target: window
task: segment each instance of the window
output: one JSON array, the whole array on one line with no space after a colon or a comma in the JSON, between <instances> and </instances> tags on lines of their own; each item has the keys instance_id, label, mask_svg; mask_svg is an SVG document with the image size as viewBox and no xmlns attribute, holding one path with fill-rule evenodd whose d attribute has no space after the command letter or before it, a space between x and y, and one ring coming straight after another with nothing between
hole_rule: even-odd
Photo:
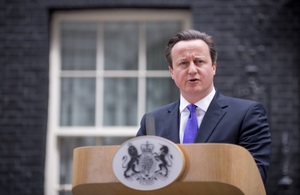
<instances>
[{"instance_id":1,"label":"window","mask_svg":"<svg viewBox=\"0 0 300 195\"><path fill-rule=\"evenodd\" d=\"M164 58L164 48L169 37L179 31L190 27L190 16L187 11L177 10L100 10L94 11L58 12L53 15L50 52L50 86L49 111L45 187L47 195L62 194L71 194L72 156L74 148L81 146L106 145L118 145L135 135L138 129L141 118L144 113L179 98L179 92L169 75L167 63Z\"/></svg>"}]
</instances>

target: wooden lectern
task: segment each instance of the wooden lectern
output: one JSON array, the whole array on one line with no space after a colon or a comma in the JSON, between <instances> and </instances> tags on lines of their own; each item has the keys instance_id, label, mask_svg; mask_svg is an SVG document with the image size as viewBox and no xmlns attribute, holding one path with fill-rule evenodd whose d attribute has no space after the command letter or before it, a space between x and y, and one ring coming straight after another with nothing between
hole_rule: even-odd
<instances>
[{"instance_id":1,"label":"wooden lectern","mask_svg":"<svg viewBox=\"0 0 300 195\"><path fill-rule=\"evenodd\" d=\"M178 180L163 188L152 191L141 191L128 188L117 180L113 173L112 166L112 160L115 152L119 146L106 146L82 147L74 149L73 168L73 173L72 190L74 195L145 195L179 195L183 194L190 195L200 195L198 194L209 195L262 195L266 194L262 180L255 162L250 153L242 147L236 145L226 144L178 144L179 148L183 151L185 157L186 163L184 171Z\"/></svg>"}]
</instances>

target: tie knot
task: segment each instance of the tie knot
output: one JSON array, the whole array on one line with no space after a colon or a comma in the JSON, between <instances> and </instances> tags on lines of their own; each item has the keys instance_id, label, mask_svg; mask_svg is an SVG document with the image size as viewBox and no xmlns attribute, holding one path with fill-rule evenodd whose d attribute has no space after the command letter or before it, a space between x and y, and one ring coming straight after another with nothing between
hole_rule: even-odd
<instances>
[{"instance_id":1,"label":"tie knot","mask_svg":"<svg viewBox=\"0 0 300 195\"><path fill-rule=\"evenodd\" d=\"M187 107L190 112L195 112L197 106L193 104L189 104Z\"/></svg>"}]
</instances>

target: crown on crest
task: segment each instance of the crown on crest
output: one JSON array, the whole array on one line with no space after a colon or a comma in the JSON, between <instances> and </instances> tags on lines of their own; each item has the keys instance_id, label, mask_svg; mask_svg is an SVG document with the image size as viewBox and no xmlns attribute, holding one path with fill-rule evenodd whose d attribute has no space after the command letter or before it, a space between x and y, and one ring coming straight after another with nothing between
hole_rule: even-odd
<instances>
[{"instance_id":1,"label":"crown on crest","mask_svg":"<svg viewBox=\"0 0 300 195\"><path fill-rule=\"evenodd\" d=\"M143 153L151 153L153 151L154 147L154 145L153 144L149 144L147 140L146 144L142 144L140 147Z\"/></svg>"}]
</instances>

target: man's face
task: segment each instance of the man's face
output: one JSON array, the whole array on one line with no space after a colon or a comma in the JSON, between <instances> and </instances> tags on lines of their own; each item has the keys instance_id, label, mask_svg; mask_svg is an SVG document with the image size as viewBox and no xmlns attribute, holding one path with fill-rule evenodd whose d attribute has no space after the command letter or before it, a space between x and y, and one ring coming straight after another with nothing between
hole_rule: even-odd
<instances>
[{"instance_id":1,"label":"man's face","mask_svg":"<svg viewBox=\"0 0 300 195\"><path fill-rule=\"evenodd\" d=\"M172 63L173 68L169 66L169 70L172 76L172 77L184 98L191 103L194 103L198 101L203 98L211 92L213 88L213 79L216 72L216 63L212 64L211 58L208 45L204 41L200 40L190 40L188 41L181 41L175 44L171 51Z\"/></svg>"}]
</instances>

